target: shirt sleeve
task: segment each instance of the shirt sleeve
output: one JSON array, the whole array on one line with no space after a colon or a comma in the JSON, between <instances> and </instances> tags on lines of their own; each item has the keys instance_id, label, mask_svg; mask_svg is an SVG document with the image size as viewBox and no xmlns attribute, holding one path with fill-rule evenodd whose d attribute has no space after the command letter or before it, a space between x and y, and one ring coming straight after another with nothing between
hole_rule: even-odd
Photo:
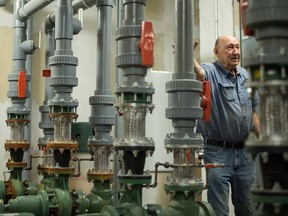
<instances>
[{"instance_id":1,"label":"shirt sleeve","mask_svg":"<svg viewBox=\"0 0 288 216\"><path fill-rule=\"evenodd\" d=\"M255 109L256 109L259 104L259 96L257 91L255 91L253 92L252 101L252 108Z\"/></svg>"},{"instance_id":2,"label":"shirt sleeve","mask_svg":"<svg viewBox=\"0 0 288 216\"><path fill-rule=\"evenodd\" d=\"M205 71L204 81L205 80L210 80L210 75L211 67L211 63L203 63L205 64L201 64L201 66Z\"/></svg>"}]
</instances>

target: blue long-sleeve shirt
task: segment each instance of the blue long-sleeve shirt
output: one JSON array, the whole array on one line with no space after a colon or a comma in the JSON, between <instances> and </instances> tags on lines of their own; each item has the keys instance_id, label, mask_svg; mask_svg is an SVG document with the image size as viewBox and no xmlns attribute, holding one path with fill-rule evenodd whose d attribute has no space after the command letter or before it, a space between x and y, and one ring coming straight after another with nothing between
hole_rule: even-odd
<instances>
[{"instance_id":1,"label":"blue long-sleeve shirt","mask_svg":"<svg viewBox=\"0 0 288 216\"><path fill-rule=\"evenodd\" d=\"M208 138L221 140L229 142L237 142L244 141L249 134L253 126L252 110L259 104L259 98L257 93L254 94L252 98L250 98L245 87L248 77L248 72L243 68L237 66L237 72L235 76L227 71L217 60L216 62L203 64L201 65L205 71L205 80L209 80L211 85L211 117L209 122L205 122L201 120L198 120L197 127L197 132L201 133L204 138Z\"/></svg>"}]
</instances>

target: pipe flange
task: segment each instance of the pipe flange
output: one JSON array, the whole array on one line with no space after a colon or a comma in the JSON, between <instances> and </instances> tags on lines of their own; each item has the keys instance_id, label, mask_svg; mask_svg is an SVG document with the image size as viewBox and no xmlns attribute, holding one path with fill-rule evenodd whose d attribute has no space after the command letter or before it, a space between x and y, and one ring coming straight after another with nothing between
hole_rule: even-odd
<instances>
[{"instance_id":1,"label":"pipe flange","mask_svg":"<svg viewBox=\"0 0 288 216\"><path fill-rule=\"evenodd\" d=\"M116 91L114 92L117 94L136 94L151 94L151 95L155 93L155 89L152 86L152 84L150 85L146 83L137 82L133 82L129 83L128 82L124 85L117 87Z\"/></svg>"},{"instance_id":2,"label":"pipe flange","mask_svg":"<svg viewBox=\"0 0 288 216\"><path fill-rule=\"evenodd\" d=\"M21 109L12 107L8 107L6 112L8 116L13 115L13 119L17 118L17 120L28 120L30 113L30 109L28 109L25 107L24 107Z\"/></svg>"},{"instance_id":3,"label":"pipe flange","mask_svg":"<svg viewBox=\"0 0 288 216\"><path fill-rule=\"evenodd\" d=\"M104 147L109 148L113 148L113 140L110 140L106 142L108 143L102 142L101 143L100 139L98 143L95 139L95 142L89 142L88 140L88 144L87 146L89 150L93 150Z\"/></svg>"},{"instance_id":4,"label":"pipe flange","mask_svg":"<svg viewBox=\"0 0 288 216\"><path fill-rule=\"evenodd\" d=\"M173 194L175 193L175 191L179 192L183 192L187 194L190 192L199 192L204 190L204 185L202 181L197 181L185 182L173 181L174 180L170 181L168 179L164 185L164 187L165 191L169 192Z\"/></svg>"},{"instance_id":5,"label":"pipe flange","mask_svg":"<svg viewBox=\"0 0 288 216\"><path fill-rule=\"evenodd\" d=\"M27 167L27 162L16 162L8 161L7 163L6 161L6 166L8 169L15 168L23 168Z\"/></svg>"},{"instance_id":6,"label":"pipe flange","mask_svg":"<svg viewBox=\"0 0 288 216\"><path fill-rule=\"evenodd\" d=\"M201 82L197 80L173 80L166 83L166 92L177 92L181 91L190 92L198 92L202 93L202 82Z\"/></svg>"},{"instance_id":7,"label":"pipe flange","mask_svg":"<svg viewBox=\"0 0 288 216\"><path fill-rule=\"evenodd\" d=\"M73 175L75 171L75 168L67 167L56 167L44 166L40 166L40 164L37 168L38 172L41 174L45 174L52 175L56 174L57 175L62 174Z\"/></svg>"},{"instance_id":8,"label":"pipe flange","mask_svg":"<svg viewBox=\"0 0 288 216\"><path fill-rule=\"evenodd\" d=\"M94 95L89 98L89 105L104 105L102 104L113 105L115 102L115 97L111 95Z\"/></svg>"},{"instance_id":9,"label":"pipe flange","mask_svg":"<svg viewBox=\"0 0 288 216\"><path fill-rule=\"evenodd\" d=\"M137 175L129 174L125 175L121 174L118 174L117 176L119 184L127 184L128 186L131 185L141 185L145 186L146 185L150 185L152 177L151 175ZM129 187L128 188L129 190Z\"/></svg>"},{"instance_id":10,"label":"pipe flange","mask_svg":"<svg viewBox=\"0 0 288 216\"><path fill-rule=\"evenodd\" d=\"M150 138L126 139L119 138L121 139L116 138L114 142L114 149L117 150L140 150L138 151L147 150L155 150L155 144L152 138L148 139Z\"/></svg>"},{"instance_id":11,"label":"pipe flange","mask_svg":"<svg viewBox=\"0 0 288 216\"><path fill-rule=\"evenodd\" d=\"M76 119L78 118L78 114L74 113L65 113L61 112L63 113L52 113L48 114L49 117L54 118L62 117L67 118Z\"/></svg>"},{"instance_id":12,"label":"pipe flange","mask_svg":"<svg viewBox=\"0 0 288 216\"><path fill-rule=\"evenodd\" d=\"M30 123L30 120L28 119L8 119L4 121L6 122L8 126L15 124L20 125L18 124L26 125Z\"/></svg>"},{"instance_id":13,"label":"pipe flange","mask_svg":"<svg viewBox=\"0 0 288 216\"><path fill-rule=\"evenodd\" d=\"M114 125L115 123L115 116L90 116L89 119L89 123L92 125ZM109 108L108 106L106 109Z\"/></svg>"},{"instance_id":14,"label":"pipe flange","mask_svg":"<svg viewBox=\"0 0 288 216\"><path fill-rule=\"evenodd\" d=\"M87 178L88 182L90 182L96 180L105 181L114 179L113 178L113 173L112 171L106 172L108 171L101 172L103 171L98 171L98 172L94 170L90 170L90 168L87 173Z\"/></svg>"},{"instance_id":15,"label":"pipe flange","mask_svg":"<svg viewBox=\"0 0 288 216\"><path fill-rule=\"evenodd\" d=\"M47 144L47 150L61 150L59 151L64 150L78 150L78 143L74 141L61 142L53 141L49 141Z\"/></svg>"},{"instance_id":16,"label":"pipe flange","mask_svg":"<svg viewBox=\"0 0 288 216\"><path fill-rule=\"evenodd\" d=\"M190 120L202 119L203 115L203 109L200 107L181 107L177 106L179 107L174 107L166 108L165 112L166 116L166 118L171 119L176 119L174 120L181 119L192 119ZM190 124L194 124L193 122Z\"/></svg>"},{"instance_id":17,"label":"pipe flange","mask_svg":"<svg viewBox=\"0 0 288 216\"><path fill-rule=\"evenodd\" d=\"M17 150L18 149L23 149L24 151L28 150L30 146L29 142L25 141L20 142L16 142L8 140L5 143L5 150L13 149Z\"/></svg>"},{"instance_id":18,"label":"pipe flange","mask_svg":"<svg viewBox=\"0 0 288 216\"><path fill-rule=\"evenodd\" d=\"M68 77L54 76L49 79L49 85L52 86L65 86L76 87L78 84L78 78L76 77Z\"/></svg>"},{"instance_id":19,"label":"pipe flange","mask_svg":"<svg viewBox=\"0 0 288 216\"><path fill-rule=\"evenodd\" d=\"M66 65L70 65L77 66L78 64L78 58L74 56L64 55L54 55L56 56L51 56L49 59L49 64L50 66L57 65L62 65L62 64Z\"/></svg>"}]
</instances>

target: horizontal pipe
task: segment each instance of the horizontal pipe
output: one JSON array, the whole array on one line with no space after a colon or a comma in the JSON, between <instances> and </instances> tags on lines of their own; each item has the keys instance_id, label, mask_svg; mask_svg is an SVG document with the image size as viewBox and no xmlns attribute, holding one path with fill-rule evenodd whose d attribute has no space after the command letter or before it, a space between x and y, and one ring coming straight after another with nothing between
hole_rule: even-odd
<instances>
[{"instance_id":1,"label":"horizontal pipe","mask_svg":"<svg viewBox=\"0 0 288 216\"><path fill-rule=\"evenodd\" d=\"M77 14L79 9L81 9L85 10L94 6L95 4L96 6L96 0L75 0L72 2L73 12L74 15ZM45 22L45 27L46 29L46 25L49 30L49 26L54 26L55 24L55 12L52 12L46 17Z\"/></svg>"},{"instance_id":2,"label":"horizontal pipe","mask_svg":"<svg viewBox=\"0 0 288 216\"><path fill-rule=\"evenodd\" d=\"M84 10L89 8L95 5L96 4L96 0L74 0L72 3L73 11L74 9L74 14L76 14L78 10L78 9L82 8Z\"/></svg>"},{"instance_id":3,"label":"horizontal pipe","mask_svg":"<svg viewBox=\"0 0 288 216\"><path fill-rule=\"evenodd\" d=\"M42 9L48 5L55 0L31 0L18 10L17 15L17 19L24 20L28 19L37 12Z\"/></svg>"}]
</instances>

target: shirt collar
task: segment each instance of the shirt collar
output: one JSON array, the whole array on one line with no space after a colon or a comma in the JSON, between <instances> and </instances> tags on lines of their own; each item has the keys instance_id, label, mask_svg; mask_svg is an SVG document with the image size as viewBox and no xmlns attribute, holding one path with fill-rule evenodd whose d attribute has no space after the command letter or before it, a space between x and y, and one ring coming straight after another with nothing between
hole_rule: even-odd
<instances>
[{"instance_id":1,"label":"shirt collar","mask_svg":"<svg viewBox=\"0 0 288 216\"><path fill-rule=\"evenodd\" d=\"M221 71L226 77L230 74L231 75L233 75L231 72L224 68L222 64L217 60L216 59L215 64L217 64L222 70ZM236 66L235 71L236 69L236 75L240 75L240 73L237 68Z\"/></svg>"}]
</instances>

